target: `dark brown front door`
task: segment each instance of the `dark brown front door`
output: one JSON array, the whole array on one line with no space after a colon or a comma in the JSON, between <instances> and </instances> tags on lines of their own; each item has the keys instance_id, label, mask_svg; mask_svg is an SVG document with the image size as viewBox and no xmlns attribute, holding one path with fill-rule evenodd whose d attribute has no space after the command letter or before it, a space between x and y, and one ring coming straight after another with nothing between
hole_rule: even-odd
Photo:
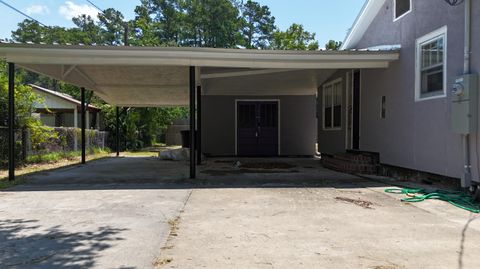
<instances>
[{"instance_id":1,"label":"dark brown front door","mask_svg":"<svg viewBox=\"0 0 480 269\"><path fill-rule=\"evenodd\" d=\"M274 101L241 101L237 103L237 154L240 156L278 156L278 102Z\"/></svg>"}]
</instances>

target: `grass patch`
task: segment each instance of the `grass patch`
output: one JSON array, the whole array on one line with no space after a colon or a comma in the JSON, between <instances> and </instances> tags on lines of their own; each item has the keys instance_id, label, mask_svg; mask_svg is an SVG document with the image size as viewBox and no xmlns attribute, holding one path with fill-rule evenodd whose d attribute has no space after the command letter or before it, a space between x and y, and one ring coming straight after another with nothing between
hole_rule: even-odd
<instances>
[{"instance_id":1,"label":"grass patch","mask_svg":"<svg viewBox=\"0 0 480 269\"><path fill-rule=\"evenodd\" d=\"M135 151L133 152L122 152L121 154L122 156L131 157L156 157L158 156L158 152L142 151Z\"/></svg>"},{"instance_id":2,"label":"grass patch","mask_svg":"<svg viewBox=\"0 0 480 269\"><path fill-rule=\"evenodd\" d=\"M26 160L26 165L39 164L43 164L54 163L58 162L63 159L70 160L75 160L81 156L81 151L67 151L63 152L53 152L42 154L37 154L28 156ZM87 152L88 155L93 155L106 154L110 153L110 150L93 147L88 149Z\"/></svg>"},{"instance_id":3,"label":"grass patch","mask_svg":"<svg viewBox=\"0 0 480 269\"><path fill-rule=\"evenodd\" d=\"M45 154L28 156L29 158L26 165L15 168L16 181L8 181L8 170L0 170L0 189L6 189L23 183L27 180L27 176L34 173L52 170L64 167L78 164L80 160L81 152L77 151L71 152L57 152ZM109 157L110 155L108 150L92 149L87 150L88 155L86 156L87 161L97 160L102 158Z\"/></svg>"}]
</instances>

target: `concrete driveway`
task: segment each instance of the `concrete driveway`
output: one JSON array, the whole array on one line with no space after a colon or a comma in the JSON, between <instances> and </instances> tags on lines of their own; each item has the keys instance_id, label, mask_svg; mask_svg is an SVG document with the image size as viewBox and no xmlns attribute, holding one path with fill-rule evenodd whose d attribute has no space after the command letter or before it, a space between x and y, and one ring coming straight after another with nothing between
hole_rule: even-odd
<instances>
[{"instance_id":1,"label":"concrete driveway","mask_svg":"<svg viewBox=\"0 0 480 269\"><path fill-rule=\"evenodd\" d=\"M26 185L18 186L12 189L0 192L0 268L152 268L154 263L159 256L170 232L170 225L180 213L191 192L191 188L165 188L153 175L155 164L149 159L107 159L89 163L85 166L77 166L34 175ZM153 169L141 175L140 170L149 168ZM118 181L115 181L114 171L118 172ZM129 165L144 164L134 169ZM125 177L133 180L128 182L124 181Z\"/></svg>"},{"instance_id":2,"label":"concrete driveway","mask_svg":"<svg viewBox=\"0 0 480 269\"><path fill-rule=\"evenodd\" d=\"M199 181L191 182L183 180L189 168L183 163L165 162L150 158L112 158L41 174L34 175L27 184L0 193L0 268L301 268L363 268L386 269L409 268L480 268L480 221L478 217L441 202L432 201L413 205L399 203L400 197L384 193L385 184L322 169L314 159L280 159L289 166L269 169L250 169L234 166L234 160L213 160L199 169Z\"/></svg>"}]
</instances>

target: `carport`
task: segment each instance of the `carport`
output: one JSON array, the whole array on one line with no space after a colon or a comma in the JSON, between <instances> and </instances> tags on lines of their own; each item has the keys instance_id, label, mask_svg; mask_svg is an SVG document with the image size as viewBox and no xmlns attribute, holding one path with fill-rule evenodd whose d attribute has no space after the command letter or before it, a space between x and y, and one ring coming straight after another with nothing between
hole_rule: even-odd
<instances>
[{"instance_id":1,"label":"carport","mask_svg":"<svg viewBox=\"0 0 480 269\"><path fill-rule=\"evenodd\" d=\"M332 70L345 69L387 68L391 62L399 58L399 50L307 51L243 50L239 49L187 48L79 46L41 45L4 43L0 47L0 56L7 60L9 68L9 180L15 180L14 147L14 92L15 68L18 67L81 87L82 95L81 121L82 131L82 163L85 163L85 93L88 89L107 102L118 107L141 107L190 106L190 130L197 130L200 137L202 127L201 100L203 81L230 77L239 77L246 80L253 76L284 73L293 76L297 74L316 74L312 77L314 85L319 85L332 74ZM201 138L195 139L195 132L190 132L190 178L196 178L196 166L202 151Z\"/></svg>"}]
</instances>

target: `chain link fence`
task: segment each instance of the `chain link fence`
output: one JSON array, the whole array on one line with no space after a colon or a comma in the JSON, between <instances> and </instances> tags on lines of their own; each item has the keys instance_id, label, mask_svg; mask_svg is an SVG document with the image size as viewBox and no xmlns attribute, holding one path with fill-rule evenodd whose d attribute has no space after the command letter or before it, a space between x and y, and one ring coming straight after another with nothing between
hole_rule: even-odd
<instances>
[{"instance_id":1,"label":"chain link fence","mask_svg":"<svg viewBox=\"0 0 480 269\"><path fill-rule=\"evenodd\" d=\"M41 144L33 145L30 140L28 131L24 130L15 130L15 159L17 164L24 163L28 156L42 154L57 152L72 152L81 150L81 129L77 128L55 127L53 129L56 134L56 138L53 138ZM86 149L88 150L94 148L105 150L107 148L108 132L93 130L86 130ZM0 167L4 168L8 166L8 128L0 125Z\"/></svg>"},{"instance_id":2,"label":"chain link fence","mask_svg":"<svg viewBox=\"0 0 480 269\"><path fill-rule=\"evenodd\" d=\"M9 166L8 165L8 128L3 126L0 126L0 167L4 168ZM24 136L22 140L22 134L25 135L25 133L20 130L15 130L15 160L17 163L23 161L26 157L26 152L22 149L24 149L21 142L25 140ZM25 144L27 143L22 143Z\"/></svg>"}]
</instances>

